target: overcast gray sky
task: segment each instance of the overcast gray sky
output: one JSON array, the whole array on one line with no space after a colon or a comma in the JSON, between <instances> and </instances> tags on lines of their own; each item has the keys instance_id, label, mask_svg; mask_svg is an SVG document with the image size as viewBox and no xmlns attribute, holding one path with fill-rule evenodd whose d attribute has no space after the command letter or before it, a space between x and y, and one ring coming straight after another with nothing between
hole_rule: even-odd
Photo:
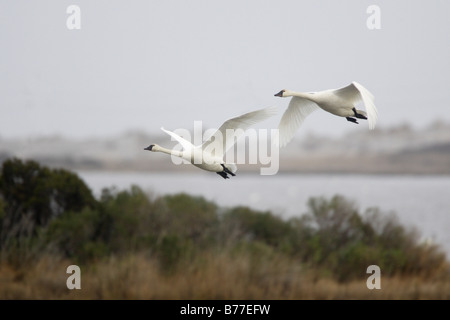
<instances>
[{"instance_id":1,"label":"overcast gray sky","mask_svg":"<svg viewBox=\"0 0 450 320\"><path fill-rule=\"evenodd\" d=\"M289 101L272 95L284 88L300 91L316 91L344 86L353 81L361 83L375 95L379 114L378 127L386 127L407 122L417 127L428 125L436 119L450 120L450 59L450 1L366 1L356 0L334 1L278 1L146 0L139 1L95 0L49 1L0 0L0 137L25 137L56 134L77 138L116 135L128 130L143 130L148 133L159 132L161 125L170 130L178 128L192 129L194 120L202 120L205 126L217 127L226 119L254 109L275 105L283 112ZM358 126L325 112L316 112L308 118L298 135L310 132L321 134L339 134L368 126L365 121ZM81 30L69 30L65 24L69 16L65 9L74 3L81 9ZM373 3L380 8L381 29L370 30L365 23L370 15L366 10ZM265 123L269 127L276 127L281 115Z\"/></svg>"}]
</instances>

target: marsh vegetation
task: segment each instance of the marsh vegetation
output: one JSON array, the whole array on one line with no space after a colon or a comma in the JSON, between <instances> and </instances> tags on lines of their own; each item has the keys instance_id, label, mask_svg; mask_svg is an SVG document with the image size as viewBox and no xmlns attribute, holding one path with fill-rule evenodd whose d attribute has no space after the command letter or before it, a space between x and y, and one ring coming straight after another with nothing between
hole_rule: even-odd
<instances>
[{"instance_id":1,"label":"marsh vegetation","mask_svg":"<svg viewBox=\"0 0 450 320\"><path fill-rule=\"evenodd\" d=\"M49 169L36 162L10 159L3 162L0 174L0 299L450 299L450 267L445 255L438 244L421 243L419 231L402 226L394 216L376 208L358 209L356 204L339 195L329 198L314 197L309 199L305 213L285 220L271 211L258 211L248 207L222 207L208 200L183 193L156 197L147 194L138 185L126 190L105 188L99 198L95 198L87 186L75 173L62 169ZM69 290L66 286L66 267L75 264L81 268L82 290ZM382 282L381 290L369 290L366 286L367 275L366 270L369 265L377 265L381 268Z\"/></svg>"}]
</instances>

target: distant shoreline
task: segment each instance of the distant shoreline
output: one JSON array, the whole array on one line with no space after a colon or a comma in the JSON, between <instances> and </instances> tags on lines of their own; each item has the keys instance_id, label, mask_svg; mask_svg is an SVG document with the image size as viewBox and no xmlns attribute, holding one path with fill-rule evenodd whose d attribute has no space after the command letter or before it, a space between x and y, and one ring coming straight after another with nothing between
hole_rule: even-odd
<instances>
[{"instance_id":1,"label":"distant shoreline","mask_svg":"<svg viewBox=\"0 0 450 320\"><path fill-rule=\"evenodd\" d=\"M362 174L403 175L407 174L418 175L450 175L450 124L437 123L422 130L416 130L406 125L369 132L365 130L359 130L340 137L327 137L308 134L297 138L279 151L279 174ZM173 148L177 144L164 136L154 136L139 132L128 133L109 138L95 138L83 140L76 140L59 136L53 137L36 137L32 139L1 139L0 150L0 163L9 158L32 159L51 167L58 167L73 170L168 172L196 172L198 169L186 164L180 171L167 155L157 154L150 154L142 149L149 141ZM270 166L258 164L238 164L238 173L259 173L260 168ZM245 149L246 157L249 149Z\"/></svg>"}]
</instances>

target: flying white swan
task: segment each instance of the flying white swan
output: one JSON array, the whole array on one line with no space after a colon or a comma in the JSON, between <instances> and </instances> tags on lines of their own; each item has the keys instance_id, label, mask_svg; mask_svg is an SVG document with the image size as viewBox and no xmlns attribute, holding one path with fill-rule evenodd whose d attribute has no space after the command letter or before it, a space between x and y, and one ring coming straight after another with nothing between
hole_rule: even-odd
<instances>
[{"instance_id":1,"label":"flying white swan","mask_svg":"<svg viewBox=\"0 0 450 320\"><path fill-rule=\"evenodd\" d=\"M228 120L224 122L218 130L206 141L202 145L195 146L190 142L173 132L160 128L180 143L183 149L183 151L166 149L156 144L152 144L143 150L166 153L181 158L190 162L195 166L204 170L215 172L225 179L229 179L228 174L234 177L237 170L236 163L224 163L224 156L229 149L233 147L238 138L244 134L249 127L274 115L278 112L276 107L268 107L268 108L256 110ZM228 130L233 130L231 135Z\"/></svg>"},{"instance_id":2,"label":"flying white swan","mask_svg":"<svg viewBox=\"0 0 450 320\"><path fill-rule=\"evenodd\" d=\"M312 92L306 93L287 90L282 90L274 95L280 97L292 97L287 109L283 115L279 125L279 142L281 146L285 146L293 137L295 133L307 116L320 107L324 110L338 116L345 117L349 121L358 124L356 118L368 120L369 130L374 129L377 119L377 110L374 104L374 96L365 88L360 84L356 82L352 82L351 84L345 87L317 92ZM364 102L366 111L356 110L356 104Z\"/></svg>"}]
</instances>

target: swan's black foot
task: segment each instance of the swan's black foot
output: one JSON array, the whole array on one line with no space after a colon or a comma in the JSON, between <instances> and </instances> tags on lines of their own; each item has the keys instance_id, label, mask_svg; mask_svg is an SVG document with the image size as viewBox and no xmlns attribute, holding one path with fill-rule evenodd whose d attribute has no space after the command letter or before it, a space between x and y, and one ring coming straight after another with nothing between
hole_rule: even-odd
<instances>
[{"instance_id":1,"label":"swan's black foot","mask_svg":"<svg viewBox=\"0 0 450 320\"><path fill-rule=\"evenodd\" d=\"M346 117L347 120L354 123L359 124L355 118L350 117Z\"/></svg>"},{"instance_id":2,"label":"swan's black foot","mask_svg":"<svg viewBox=\"0 0 450 320\"><path fill-rule=\"evenodd\" d=\"M222 168L223 166L223 171L226 173L231 174L229 175L234 176L236 175L232 172L227 168L226 168L224 164L221 164Z\"/></svg>"},{"instance_id":3,"label":"swan's black foot","mask_svg":"<svg viewBox=\"0 0 450 320\"><path fill-rule=\"evenodd\" d=\"M367 117L357 112L356 108L354 108L352 109L355 115L355 117L359 119L363 119L367 120Z\"/></svg>"},{"instance_id":4,"label":"swan's black foot","mask_svg":"<svg viewBox=\"0 0 450 320\"><path fill-rule=\"evenodd\" d=\"M226 172L222 171L220 172L215 172L224 178L225 179L229 179L229 178Z\"/></svg>"},{"instance_id":5,"label":"swan's black foot","mask_svg":"<svg viewBox=\"0 0 450 320\"><path fill-rule=\"evenodd\" d=\"M221 164L221 165L223 169L223 171L219 172L215 172L224 178L225 179L229 179L228 174L232 175L230 176L234 176L236 175L232 172L227 168L226 168L224 164Z\"/></svg>"}]
</instances>

